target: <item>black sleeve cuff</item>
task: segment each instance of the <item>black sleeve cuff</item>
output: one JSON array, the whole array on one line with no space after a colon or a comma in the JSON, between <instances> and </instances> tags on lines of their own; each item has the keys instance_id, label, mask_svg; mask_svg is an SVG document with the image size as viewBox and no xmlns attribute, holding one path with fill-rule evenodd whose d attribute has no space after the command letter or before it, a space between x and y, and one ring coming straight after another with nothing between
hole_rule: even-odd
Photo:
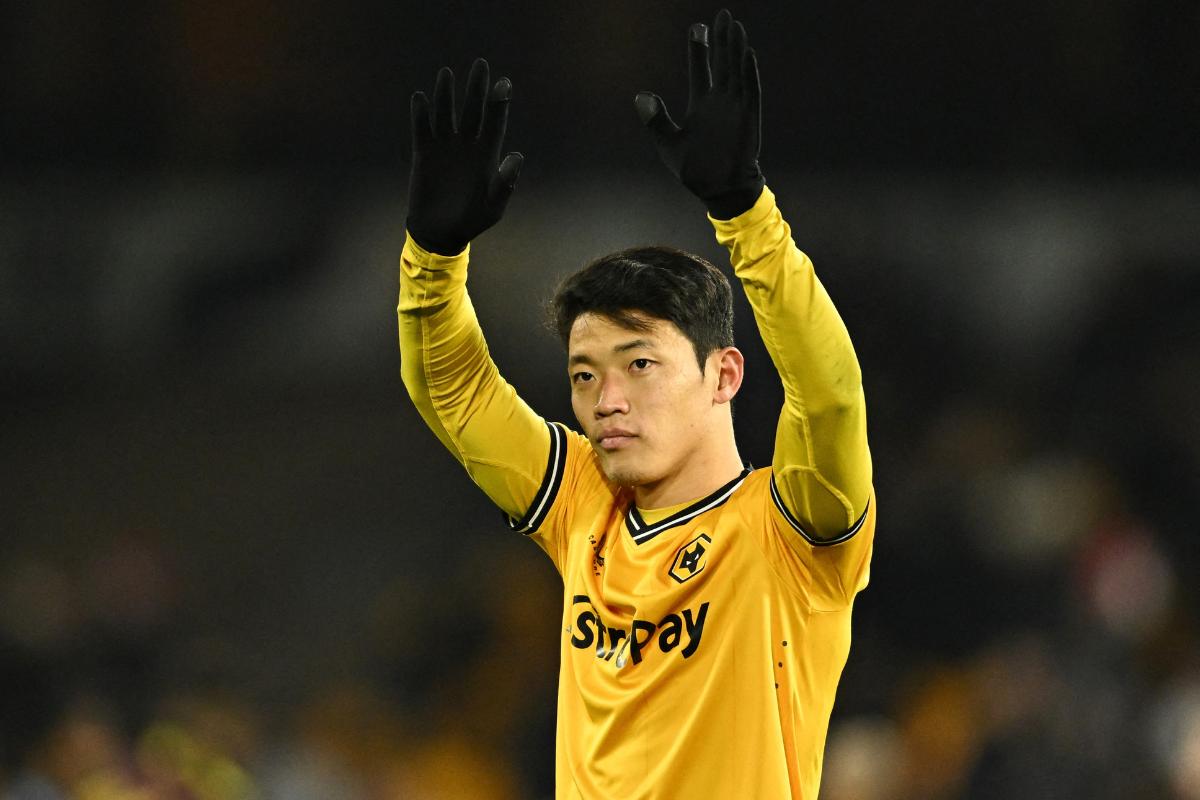
<instances>
[{"instance_id":1,"label":"black sleeve cuff","mask_svg":"<svg viewBox=\"0 0 1200 800\"><path fill-rule=\"evenodd\" d=\"M526 534L535 533L548 515L560 488L565 468L567 444L565 432L558 424L546 423L550 433L550 448L546 470L543 480L525 515L518 520L505 514L505 519L512 530Z\"/></svg>"},{"instance_id":2,"label":"black sleeve cuff","mask_svg":"<svg viewBox=\"0 0 1200 800\"><path fill-rule=\"evenodd\" d=\"M819 547L836 545L848 541L861 529L866 520L869 510L870 500L859 519L847 530L835 537L828 539L819 539L806 530L785 506L778 491L774 476L772 474L770 486L772 500L785 519L794 530L811 545Z\"/></svg>"}]
</instances>

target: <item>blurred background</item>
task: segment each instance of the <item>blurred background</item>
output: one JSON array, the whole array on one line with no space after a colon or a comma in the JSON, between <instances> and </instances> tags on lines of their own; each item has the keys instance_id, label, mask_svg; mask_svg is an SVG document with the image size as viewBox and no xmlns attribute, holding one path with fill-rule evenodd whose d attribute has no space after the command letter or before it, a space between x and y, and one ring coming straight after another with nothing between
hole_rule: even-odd
<instances>
[{"instance_id":1,"label":"blurred background","mask_svg":"<svg viewBox=\"0 0 1200 800\"><path fill-rule=\"evenodd\" d=\"M631 107L635 91L652 88L683 114L687 25L718 10L696 2L512 3L44 1L0 6L0 756L0 798L225 799L551 798L561 582L541 551L512 533L420 422L399 381L394 312L409 166L408 96L448 63L462 76L476 54L515 84L508 140L527 160L505 220L475 244L470 288L500 369L545 416L571 421L560 347L541 327L541 304L559 278L601 253L641 243L671 243L725 264L700 207L659 165ZM852 331L865 377L880 515L871 585L855 605L855 638L831 725L822 797L831 800L930 798L1200 798L1200 662L1197 523L1200 470L1200 7L1193 3L1004 0L994 3L733 4L759 54L764 90L764 173ZM736 414L744 457L767 464L781 392L742 301L738 334L751 368Z\"/></svg>"}]
</instances>

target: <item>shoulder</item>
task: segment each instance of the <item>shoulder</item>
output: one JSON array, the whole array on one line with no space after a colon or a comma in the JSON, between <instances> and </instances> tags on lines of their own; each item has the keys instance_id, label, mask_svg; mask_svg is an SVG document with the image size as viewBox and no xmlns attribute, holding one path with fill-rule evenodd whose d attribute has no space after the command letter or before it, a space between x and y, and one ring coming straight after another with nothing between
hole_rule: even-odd
<instances>
[{"instance_id":1,"label":"shoulder","mask_svg":"<svg viewBox=\"0 0 1200 800\"><path fill-rule=\"evenodd\" d=\"M748 505L761 502L770 498L772 478L772 471L770 467L765 467L749 470L737 491L731 498L731 503Z\"/></svg>"},{"instance_id":2,"label":"shoulder","mask_svg":"<svg viewBox=\"0 0 1200 800\"><path fill-rule=\"evenodd\" d=\"M508 520L513 529L527 534L539 531L547 521L562 527L574 510L582 507L611 505L621 497L620 488L606 479L589 440L561 423L546 423L550 433L550 445L542 483L526 515L520 520Z\"/></svg>"}]
</instances>

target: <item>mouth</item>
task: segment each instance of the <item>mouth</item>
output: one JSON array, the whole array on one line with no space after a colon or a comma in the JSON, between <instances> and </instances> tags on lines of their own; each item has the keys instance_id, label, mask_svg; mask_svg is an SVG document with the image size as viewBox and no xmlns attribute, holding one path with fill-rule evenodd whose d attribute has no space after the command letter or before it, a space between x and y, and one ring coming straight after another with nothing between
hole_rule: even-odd
<instances>
[{"instance_id":1,"label":"mouth","mask_svg":"<svg viewBox=\"0 0 1200 800\"><path fill-rule=\"evenodd\" d=\"M637 437L633 434L625 431L611 431L601 433L596 440L597 445L604 450L609 452L621 449L629 445Z\"/></svg>"}]
</instances>

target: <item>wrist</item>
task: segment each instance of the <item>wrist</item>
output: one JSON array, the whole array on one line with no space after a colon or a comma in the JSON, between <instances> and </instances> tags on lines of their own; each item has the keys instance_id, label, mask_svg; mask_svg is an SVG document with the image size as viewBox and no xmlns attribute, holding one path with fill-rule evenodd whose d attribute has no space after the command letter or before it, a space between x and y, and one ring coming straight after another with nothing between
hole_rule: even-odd
<instances>
[{"instance_id":1,"label":"wrist","mask_svg":"<svg viewBox=\"0 0 1200 800\"><path fill-rule=\"evenodd\" d=\"M457 256L465 250L470 241L460 242L442 237L432 236L414 230L410 220L406 223L407 233L417 245L430 254L448 257Z\"/></svg>"},{"instance_id":2,"label":"wrist","mask_svg":"<svg viewBox=\"0 0 1200 800\"><path fill-rule=\"evenodd\" d=\"M406 258L426 269L437 271L454 268L460 263L465 263L466 256L470 251L470 243L452 254L449 248L442 248L447 251L444 253L426 246L423 242L414 236L411 230L407 230L403 251Z\"/></svg>"},{"instance_id":3,"label":"wrist","mask_svg":"<svg viewBox=\"0 0 1200 800\"><path fill-rule=\"evenodd\" d=\"M741 215L753 207L762 193L766 181L760 173L753 183L724 192L710 197L702 198L709 213L713 218L720 220L729 220Z\"/></svg>"}]
</instances>

